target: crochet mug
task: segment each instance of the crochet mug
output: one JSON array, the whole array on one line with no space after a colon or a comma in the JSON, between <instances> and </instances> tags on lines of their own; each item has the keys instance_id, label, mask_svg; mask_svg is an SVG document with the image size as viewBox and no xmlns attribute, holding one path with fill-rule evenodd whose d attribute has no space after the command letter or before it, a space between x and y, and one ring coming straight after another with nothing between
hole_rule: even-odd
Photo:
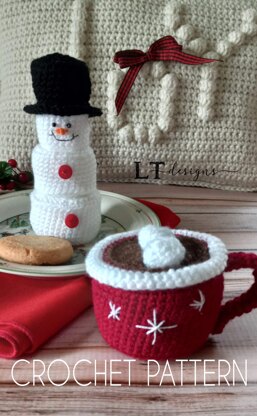
<instances>
[{"instance_id":1,"label":"crochet mug","mask_svg":"<svg viewBox=\"0 0 257 416\"><path fill-rule=\"evenodd\" d=\"M250 253L227 253L226 247L220 239L208 234L184 230L172 230L168 228L149 225L140 230L122 233L110 236L97 243L90 251L86 259L86 269L92 280L94 310L99 329L104 339L114 348L132 357L144 359L167 359L186 358L203 346L209 335L221 333L226 324L232 319L257 307L257 256ZM246 292L222 305L224 285L224 273L241 268L249 268L254 270L255 282Z\"/></svg>"}]
</instances>

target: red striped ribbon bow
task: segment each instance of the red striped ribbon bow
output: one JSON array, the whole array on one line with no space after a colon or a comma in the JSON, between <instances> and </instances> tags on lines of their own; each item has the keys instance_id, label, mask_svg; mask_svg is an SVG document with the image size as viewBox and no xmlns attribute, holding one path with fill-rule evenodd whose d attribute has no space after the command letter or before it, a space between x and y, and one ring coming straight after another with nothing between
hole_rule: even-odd
<instances>
[{"instance_id":1,"label":"red striped ribbon bow","mask_svg":"<svg viewBox=\"0 0 257 416\"><path fill-rule=\"evenodd\" d=\"M171 36L166 36L156 41L151 45L146 53L138 49L120 51L116 53L113 59L115 63L119 64L120 68L125 68L130 67L123 80L118 91L115 101L117 112L119 114L131 88L140 70L146 61L175 61L189 65L197 65L217 61L214 59L208 59L188 54L182 51L182 46L178 44L176 40Z\"/></svg>"}]
</instances>

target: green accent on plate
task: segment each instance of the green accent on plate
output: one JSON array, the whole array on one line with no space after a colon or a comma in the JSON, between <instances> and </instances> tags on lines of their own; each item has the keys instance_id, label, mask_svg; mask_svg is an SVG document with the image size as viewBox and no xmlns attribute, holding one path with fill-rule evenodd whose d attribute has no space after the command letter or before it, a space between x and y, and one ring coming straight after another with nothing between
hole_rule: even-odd
<instances>
[{"instance_id":1,"label":"green accent on plate","mask_svg":"<svg viewBox=\"0 0 257 416\"><path fill-rule=\"evenodd\" d=\"M109 235L126 231L124 227L116 221L106 216L102 215L102 221L100 230L97 236L93 241L88 244L76 246L74 248L74 254L71 260L65 264L70 265L80 264L84 262L85 256L93 244ZM4 221L0 222L0 237L3 237L15 235L35 235L31 227L29 220L29 213L25 213L9 218ZM3 263L0 262L0 264L5 264Z\"/></svg>"}]
</instances>

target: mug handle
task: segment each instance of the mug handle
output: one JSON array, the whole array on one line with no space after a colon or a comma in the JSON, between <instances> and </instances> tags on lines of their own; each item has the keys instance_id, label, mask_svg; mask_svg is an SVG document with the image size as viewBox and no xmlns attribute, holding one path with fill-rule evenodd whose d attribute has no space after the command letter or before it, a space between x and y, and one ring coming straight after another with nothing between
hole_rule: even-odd
<instances>
[{"instance_id":1,"label":"mug handle","mask_svg":"<svg viewBox=\"0 0 257 416\"><path fill-rule=\"evenodd\" d=\"M243 268L248 268L253 270L254 283L252 285L249 289L233 299L228 301L223 305L222 305L214 328L211 334L218 334L222 332L225 326L228 322L234 318L242 315L242 314L251 312L251 310L257 307L257 255L250 253L237 252L235 253L230 253L228 257L228 262L226 267L225 272L229 272L233 270L237 270Z\"/></svg>"}]
</instances>

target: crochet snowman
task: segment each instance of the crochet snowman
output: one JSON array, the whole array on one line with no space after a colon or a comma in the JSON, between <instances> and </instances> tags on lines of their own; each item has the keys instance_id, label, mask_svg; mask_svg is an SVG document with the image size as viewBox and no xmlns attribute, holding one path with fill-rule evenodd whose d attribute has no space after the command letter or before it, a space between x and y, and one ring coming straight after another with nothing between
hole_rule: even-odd
<instances>
[{"instance_id":1,"label":"crochet snowman","mask_svg":"<svg viewBox=\"0 0 257 416\"><path fill-rule=\"evenodd\" d=\"M38 103L25 106L24 111L31 114L36 114L36 125L39 143L32 151L32 165L35 183L31 198L30 222L35 233L39 235L46 235L60 237L70 240L74 244L85 243L92 240L98 233L101 221L100 195L96 186L96 162L93 150L90 146L90 117L101 116L101 110L90 105L91 84L88 69L85 63L70 56L54 53L32 61L31 70L34 92Z\"/></svg>"}]
</instances>

